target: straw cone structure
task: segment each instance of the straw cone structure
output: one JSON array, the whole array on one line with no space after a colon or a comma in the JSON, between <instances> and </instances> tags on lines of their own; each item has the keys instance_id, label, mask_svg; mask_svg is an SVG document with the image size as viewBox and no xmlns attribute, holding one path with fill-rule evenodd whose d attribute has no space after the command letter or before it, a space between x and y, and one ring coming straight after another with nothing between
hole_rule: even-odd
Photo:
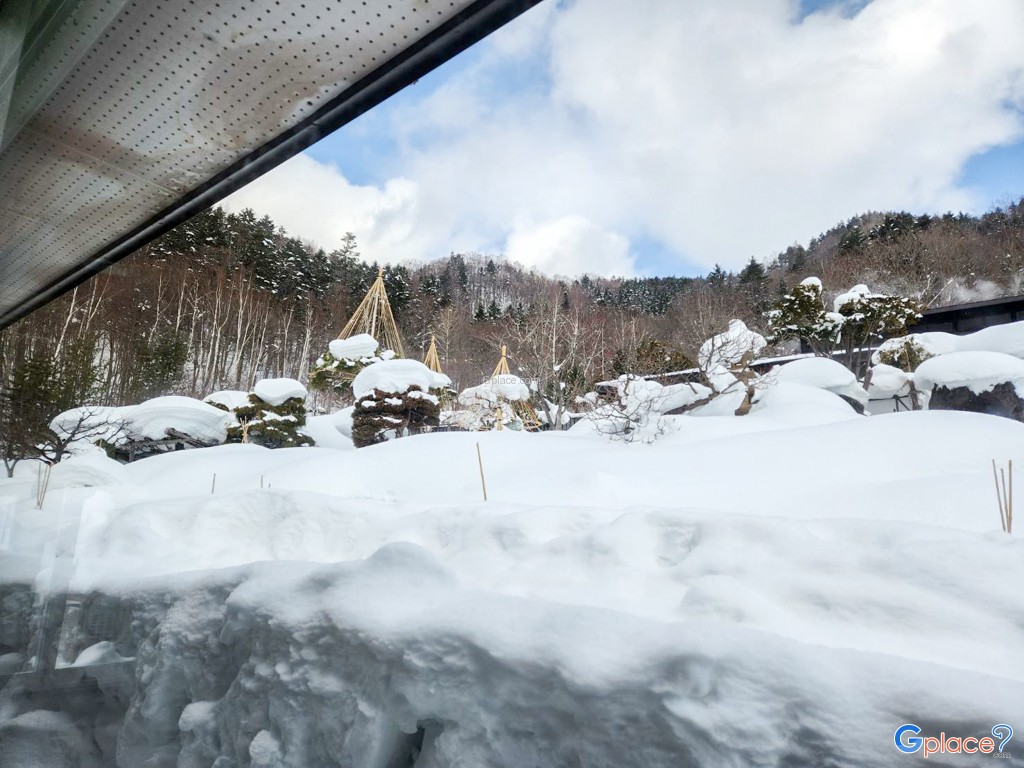
<instances>
[{"instance_id":1,"label":"straw cone structure","mask_svg":"<svg viewBox=\"0 0 1024 768\"><path fill-rule=\"evenodd\" d=\"M338 339L346 339L357 334L366 333L377 339L382 348L394 351L397 357L404 357L404 350L384 284L383 268L379 268L378 275L360 304L339 335Z\"/></svg>"},{"instance_id":2,"label":"straw cone structure","mask_svg":"<svg viewBox=\"0 0 1024 768\"><path fill-rule=\"evenodd\" d=\"M443 373L436 345L436 340L434 336L431 336L431 341L425 356L423 362L429 369L437 373Z\"/></svg>"},{"instance_id":3,"label":"straw cone structure","mask_svg":"<svg viewBox=\"0 0 1024 768\"><path fill-rule=\"evenodd\" d=\"M540 421L535 410L528 401L513 401L510 405L514 413L522 420L524 427L527 431L537 431L541 425ZM507 347L502 344L500 359L492 374L491 379L501 375L512 375L507 360Z\"/></svg>"}]
</instances>

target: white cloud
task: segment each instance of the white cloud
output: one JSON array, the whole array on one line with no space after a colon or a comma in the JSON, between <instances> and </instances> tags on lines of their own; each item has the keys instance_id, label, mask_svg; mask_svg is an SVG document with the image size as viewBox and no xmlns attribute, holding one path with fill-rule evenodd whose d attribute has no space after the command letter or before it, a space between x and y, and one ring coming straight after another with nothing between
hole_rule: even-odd
<instances>
[{"instance_id":1,"label":"white cloud","mask_svg":"<svg viewBox=\"0 0 1024 768\"><path fill-rule=\"evenodd\" d=\"M526 220L519 220L508 238L505 251L509 259L552 275L575 276L586 272L605 275L631 276L636 272L634 260L629 253L629 242L623 236L603 229L581 216L567 216L538 225Z\"/></svg>"},{"instance_id":2,"label":"white cloud","mask_svg":"<svg viewBox=\"0 0 1024 768\"><path fill-rule=\"evenodd\" d=\"M393 110L392 129L403 149L396 163L404 175L378 188L350 185L337 170L305 158L292 161L296 169L275 171L285 191L260 182L248 205L270 213L293 231L325 242L351 228L375 258L434 258L454 249L535 248L534 264L543 270L603 272L626 271L632 264L628 239L651 238L679 256L677 270L689 263L704 271L716 262L735 268L811 236L857 212L890 208L937 211L982 208L991 203L958 183L964 164L973 155L1024 137L1024 45L1024 4L1017 0L875 0L850 18L837 9L798 20L796 0L636 0L584 0L559 6L550 0L498 35L477 64L464 69L422 102ZM531 67L542 71L531 88L509 91L507 79Z\"/></svg>"},{"instance_id":3,"label":"white cloud","mask_svg":"<svg viewBox=\"0 0 1024 768\"><path fill-rule=\"evenodd\" d=\"M369 258L392 262L421 258L424 250L433 246L439 235L419 221L420 196L418 183L405 178L392 178L382 187L352 185L335 166L321 163L306 155L300 155L283 164L226 199L223 206L232 211L251 208L259 214L269 213L277 224L283 227L292 235L313 241L328 250L338 247L347 231L356 234L361 249Z\"/></svg>"}]
</instances>

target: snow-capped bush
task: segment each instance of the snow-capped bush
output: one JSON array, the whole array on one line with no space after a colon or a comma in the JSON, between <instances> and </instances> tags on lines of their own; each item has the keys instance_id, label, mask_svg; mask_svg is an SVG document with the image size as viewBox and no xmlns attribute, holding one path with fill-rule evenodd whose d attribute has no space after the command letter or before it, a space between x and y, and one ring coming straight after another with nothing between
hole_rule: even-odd
<instances>
[{"instance_id":1,"label":"snow-capped bush","mask_svg":"<svg viewBox=\"0 0 1024 768\"><path fill-rule=\"evenodd\" d=\"M441 390L450 385L450 378L434 371L416 360L390 360L372 364L363 369L351 384L356 400L352 418L352 441L357 448L375 444L398 438L417 430L438 425L440 417L439 397L430 390Z\"/></svg>"},{"instance_id":2,"label":"snow-capped bush","mask_svg":"<svg viewBox=\"0 0 1024 768\"><path fill-rule=\"evenodd\" d=\"M252 393L248 397L248 403L233 410L239 424L228 430L228 442L246 442L273 448L311 446L315 444L314 439L300 430L306 424L305 389L299 382L292 379L265 379L257 382Z\"/></svg>"},{"instance_id":3,"label":"snow-capped bush","mask_svg":"<svg viewBox=\"0 0 1024 768\"><path fill-rule=\"evenodd\" d=\"M456 399L459 409L446 414L445 424L472 431L496 428L500 412L501 427L513 430L522 430L525 425L517 413L515 404L529 401L532 394L529 388L521 378L513 374L498 374L479 385L461 390Z\"/></svg>"},{"instance_id":4,"label":"snow-capped bush","mask_svg":"<svg viewBox=\"0 0 1024 768\"><path fill-rule=\"evenodd\" d=\"M758 333L749 329L741 320L734 319L729 321L728 330L705 341L700 348L698 355L698 363L703 370L710 370L721 367L726 369L743 364L744 359L748 362L756 357L767 345L765 337Z\"/></svg>"},{"instance_id":5,"label":"snow-capped bush","mask_svg":"<svg viewBox=\"0 0 1024 768\"><path fill-rule=\"evenodd\" d=\"M630 375L624 375L615 380L599 385L597 391L587 398L595 405L587 417L596 431L615 441L651 443L665 431L663 416L671 411L708 400L714 395L712 390L700 384L688 383L664 386L657 382Z\"/></svg>"},{"instance_id":6,"label":"snow-capped bush","mask_svg":"<svg viewBox=\"0 0 1024 768\"><path fill-rule=\"evenodd\" d=\"M310 388L319 391L335 390L340 393L348 392L348 384L366 367L380 362L392 360L396 355L393 351L380 349L379 343L369 334L359 334L346 339L335 339L330 342L328 351L318 358L311 370L309 381Z\"/></svg>"}]
</instances>

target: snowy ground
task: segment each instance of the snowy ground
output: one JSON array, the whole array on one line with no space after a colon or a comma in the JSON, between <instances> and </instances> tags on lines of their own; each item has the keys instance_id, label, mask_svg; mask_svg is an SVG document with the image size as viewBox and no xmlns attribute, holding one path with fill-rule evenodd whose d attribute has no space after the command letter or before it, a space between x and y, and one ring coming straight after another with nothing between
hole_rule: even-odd
<instances>
[{"instance_id":1,"label":"snowy ground","mask_svg":"<svg viewBox=\"0 0 1024 768\"><path fill-rule=\"evenodd\" d=\"M419 436L365 449L222 447L162 455L117 468L86 458L61 467L44 511L22 502L7 533L10 553L42 551L69 507L82 504L71 590L121 596L134 606L137 668L134 696L115 747L94 747L90 765L153 766L555 766L900 766L922 759L896 751L892 733L903 723L917 723L926 735L985 736L996 723L1024 724L1024 540L1001 533L989 462L1021 457L1024 424L952 411L861 417L832 395L800 402L792 385L765 398L749 416L672 417L663 436L651 445L610 442L583 423L565 434L455 433ZM0 738L21 746L44 715L0 708ZM929 765L988 765L991 756L931 755ZM490 500L482 502L476 444L480 443ZM68 744L81 735L65 722Z\"/></svg>"}]
</instances>

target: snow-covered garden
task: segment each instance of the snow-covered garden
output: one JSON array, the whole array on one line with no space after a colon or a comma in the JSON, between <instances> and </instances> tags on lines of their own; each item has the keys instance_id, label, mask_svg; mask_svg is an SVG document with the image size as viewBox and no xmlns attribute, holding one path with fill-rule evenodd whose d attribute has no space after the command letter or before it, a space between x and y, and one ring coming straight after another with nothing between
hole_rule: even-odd
<instances>
[{"instance_id":1,"label":"snow-covered garden","mask_svg":"<svg viewBox=\"0 0 1024 768\"><path fill-rule=\"evenodd\" d=\"M505 349L491 379L456 393L436 362L399 359L366 334L333 343L316 368L323 388L350 392L355 404L331 413L308 414L306 387L293 379L260 379L249 391L221 390L204 398L158 397L133 406L72 408L51 422L53 448L20 462L0 485L0 548L3 552L0 641L0 766L137 766L435 768L442 766L883 766L906 762L892 738L902 724L975 739L1024 717L1024 543L1012 531L1012 463L1024 441L1024 322L962 336L911 333L868 348L882 327L904 328L913 308L857 286L824 311L820 282L810 279L781 301L771 344L791 337L844 343L861 376L835 359L804 353L763 361L769 340L736 319L700 347L697 367L660 380L629 375L601 383L566 411L510 370ZM31 686L41 672L91 693L40 709ZM956 765L976 764L980 756L960 753Z\"/></svg>"},{"instance_id":2,"label":"snow-covered garden","mask_svg":"<svg viewBox=\"0 0 1024 768\"><path fill-rule=\"evenodd\" d=\"M970 736L1024 716L1024 543L1000 529L990 462L1014 457L1024 443L1024 424L982 414L928 411L862 416L829 387L834 381L814 365L805 376L779 375L761 387L744 417L721 397L681 415L656 415L659 433L653 442L609 440L597 420L585 419L566 432L428 433L352 451L330 416L311 420L317 430L334 430L334 447L268 448L249 443L171 452L123 465L95 449L58 463L41 511L34 508L30 476L8 482L4 547L44 592L64 577L73 596L102 595L131 610L131 631L121 638L64 649L64 664L135 661L133 683L108 689L128 710L117 728L88 713L36 713L10 684L3 693L2 743L12 756L31 742L46 765L199 766L638 766L899 765L892 732L905 721ZM76 535L63 553L51 545L69 525ZM31 659L0 656L9 670ZM270 400L293 393L278 385Z\"/></svg>"}]
</instances>

